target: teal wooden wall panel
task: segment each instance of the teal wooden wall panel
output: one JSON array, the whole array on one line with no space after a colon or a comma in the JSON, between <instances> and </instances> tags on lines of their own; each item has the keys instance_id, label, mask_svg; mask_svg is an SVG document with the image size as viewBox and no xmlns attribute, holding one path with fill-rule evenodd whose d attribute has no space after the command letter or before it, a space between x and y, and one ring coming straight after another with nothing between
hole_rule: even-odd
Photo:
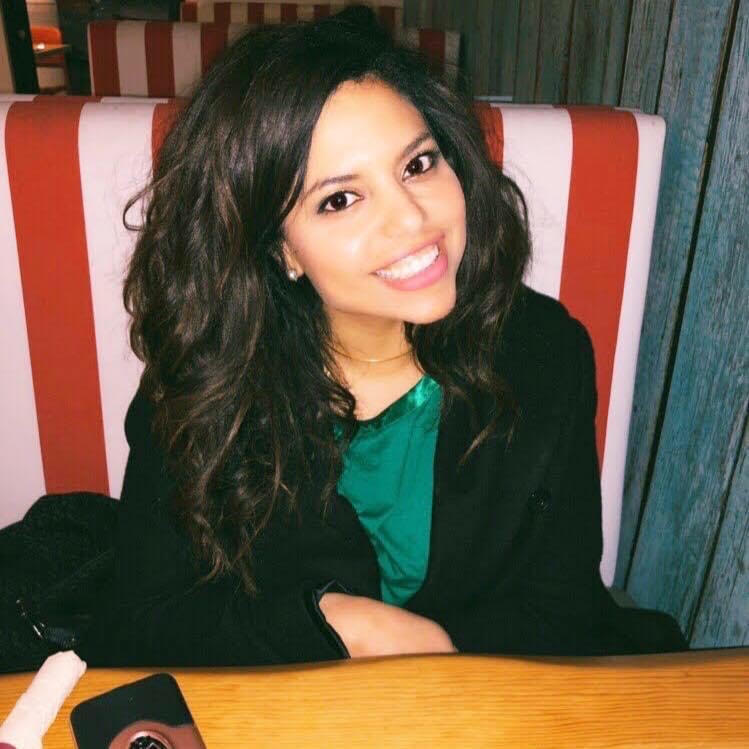
<instances>
[{"instance_id":1,"label":"teal wooden wall panel","mask_svg":"<svg viewBox=\"0 0 749 749\"><path fill-rule=\"evenodd\" d=\"M747 607L738 603L749 582L749 572L743 568L748 510L744 468L735 473L745 432L749 395L749 302L749 216L747 212L749 139L749 3L743 1L731 49L693 263L667 408L658 446L656 465L628 582L627 591L640 604L675 614L684 631L690 634L701 607L700 639L711 640L710 631L725 626L722 637L738 634L740 639L718 642L723 645L749 644L749 619L734 626L732 615Z\"/></svg>"},{"instance_id":2,"label":"teal wooden wall panel","mask_svg":"<svg viewBox=\"0 0 749 749\"><path fill-rule=\"evenodd\" d=\"M625 478L622 525L615 583L628 589L628 570L642 506L647 497L678 335L678 328L693 241L696 232L708 150L707 141L713 120L733 8L733 0L691 0L674 5L657 110L667 122L660 194L653 243L650 272L636 375Z\"/></svg>"},{"instance_id":3,"label":"teal wooden wall panel","mask_svg":"<svg viewBox=\"0 0 749 749\"><path fill-rule=\"evenodd\" d=\"M694 648L712 647L719 645L749 645L749 433L745 423L743 439L738 462L731 484L731 489L726 502L726 509L710 571L704 586L691 635L690 644Z\"/></svg>"},{"instance_id":4,"label":"teal wooden wall panel","mask_svg":"<svg viewBox=\"0 0 749 749\"><path fill-rule=\"evenodd\" d=\"M514 83L517 48L518 26L520 6L520 0L495 0L492 17L492 34L489 55L491 75L489 81L489 90L496 95L512 96L514 92Z\"/></svg>"},{"instance_id":5,"label":"teal wooden wall panel","mask_svg":"<svg viewBox=\"0 0 749 749\"><path fill-rule=\"evenodd\" d=\"M593 104L618 105L627 37L630 4L628 0L577 0L574 6L571 37L569 45L569 70L565 102L571 104Z\"/></svg>"},{"instance_id":6,"label":"teal wooden wall panel","mask_svg":"<svg viewBox=\"0 0 749 749\"><path fill-rule=\"evenodd\" d=\"M491 36L491 27L486 28L487 25L480 22L484 15L487 3L491 5L492 0L467 0L461 4L462 10L462 15L454 28L461 32L461 75L468 75L468 84L472 92L476 95L488 93L489 67L484 59L482 65L481 56L482 50L489 44ZM486 37L482 46L482 33Z\"/></svg>"},{"instance_id":7,"label":"teal wooden wall panel","mask_svg":"<svg viewBox=\"0 0 749 749\"><path fill-rule=\"evenodd\" d=\"M656 113L671 19L672 4L663 0L633 0L632 5L620 104L626 107L637 108L647 113Z\"/></svg>"},{"instance_id":8,"label":"teal wooden wall panel","mask_svg":"<svg viewBox=\"0 0 749 749\"><path fill-rule=\"evenodd\" d=\"M534 101L538 103L559 103L565 100L567 79L569 68L569 44L571 35L574 0L544 0L541 5L541 13L534 94Z\"/></svg>"},{"instance_id":9,"label":"teal wooden wall panel","mask_svg":"<svg viewBox=\"0 0 749 749\"><path fill-rule=\"evenodd\" d=\"M416 4L418 9L418 16L420 24L424 27L431 27L433 23L432 15L434 6L434 0L417 0Z\"/></svg>"},{"instance_id":10,"label":"teal wooden wall panel","mask_svg":"<svg viewBox=\"0 0 749 749\"><path fill-rule=\"evenodd\" d=\"M518 33L513 98L515 102L524 103L530 103L535 101L534 97L536 77L539 40L539 33L541 13L541 0L521 0L518 22Z\"/></svg>"},{"instance_id":11,"label":"teal wooden wall panel","mask_svg":"<svg viewBox=\"0 0 749 749\"><path fill-rule=\"evenodd\" d=\"M449 29L455 28L456 29L462 26L466 8L462 0L436 0L436 5L439 10L435 11L435 17L439 20L439 24Z\"/></svg>"},{"instance_id":12,"label":"teal wooden wall panel","mask_svg":"<svg viewBox=\"0 0 749 749\"><path fill-rule=\"evenodd\" d=\"M729 493L725 503L726 507L710 570L703 589L692 631L691 644L695 647L710 647L716 644L749 644L749 430L745 417L742 441ZM734 210L738 201L738 214L733 236L738 240L736 250L746 258L749 229L746 217L746 203L749 192L748 162L749 152L749 135L747 103L749 99L749 1L741 0L735 30L720 122L716 150L719 155L725 152L724 142L733 143L733 149L719 161L726 174L735 175L735 183L726 185L726 194L733 196ZM736 325L746 325L749 303L743 302L743 321L740 307ZM742 373L746 389L746 367ZM745 278L745 299L749 292Z\"/></svg>"},{"instance_id":13,"label":"teal wooden wall panel","mask_svg":"<svg viewBox=\"0 0 749 749\"><path fill-rule=\"evenodd\" d=\"M469 70L473 77L474 85L473 90L476 95L494 94L490 86L492 69L494 64L490 57L490 52L494 30L493 25L495 0L478 0L476 18L472 28L466 19L462 32L466 38L470 37L470 42L473 46L473 53L471 58L473 67Z\"/></svg>"}]
</instances>

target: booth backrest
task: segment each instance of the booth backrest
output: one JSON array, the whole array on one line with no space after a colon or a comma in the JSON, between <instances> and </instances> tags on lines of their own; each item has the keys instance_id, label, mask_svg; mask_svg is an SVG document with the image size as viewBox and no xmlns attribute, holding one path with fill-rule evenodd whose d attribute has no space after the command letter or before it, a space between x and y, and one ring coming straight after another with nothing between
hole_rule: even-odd
<instances>
[{"instance_id":1,"label":"booth backrest","mask_svg":"<svg viewBox=\"0 0 749 749\"><path fill-rule=\"evenodd\" d=\"M102 96L125 96L178 97L187 96L195 84L228 45L253 27L247 24L205 23L158 21L95 21L88 24L89 65L92 94ZM458 71L460 44L459 32L411 28L397 30L397 36L408 44L421 50L437 70L445 73L448 81L454 83Z\"/></svg>"},{"instance_id":2,"label":"booth backrest","mask_svg":"<svg viewBox=\"0 0 749 749\"><path fill-rule=\"evenodd\" d=\"M188 95L195 84L231 42L249 29L244 24L196 23L161 21L95 21L88 24L89 67L92 94L102 96L179 97Z\"/></svg>"},{"instance_id":3,"label":"booth backrest","mask_svg":"<svg viewBox=\"0 0 749 749\"><path fill-rule=\"evenodd\" d=\"M310 2L284 3L256 2L212 2L204 0L197 2L190 1L181 3L179 8L180 20L187 21L233 23L247 23L252 25L285 23L317 19L335 14L344 9L346 3L314 3ZM392 32L403 27L403 8L393 3L369 2L381 23Z\"/></svg>"},{"instance_id":4,"label":"booth backrest","mask_svg":"<svg viewBox=\"0 0 749 749\"><path fill-rule=\"evenodd\" d=\"M40 494L84 489L119 496L128 449L123 432L123 416L137 386L141 365L129 351L121 292L125 264L134 244L134 235L122 226L124 202L146 181L155 151L177 105L173 102L96 101L72 97L40 97L32 101L14 101L0 98L0 128L4 146L0 154L0 348L4 352L0 368L0 526L19 518ZM597 369L597 446L602 468L604 540L603 576L612 581L616 557L626 446L659 180L665 126L662 118L612 109L477 105L495 159L515 178L527 197L534 252L526 283L559 300L588 328L593 340ZM136 206L129 218L137 223L140 209Z\"/></svg>"}]
</instances>

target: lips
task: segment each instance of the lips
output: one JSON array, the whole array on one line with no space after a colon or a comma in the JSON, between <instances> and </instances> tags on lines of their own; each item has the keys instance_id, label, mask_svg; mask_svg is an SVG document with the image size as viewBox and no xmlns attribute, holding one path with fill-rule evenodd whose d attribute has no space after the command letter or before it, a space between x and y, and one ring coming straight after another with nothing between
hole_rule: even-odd
<instances>
[{"instance_id":1,"label":"lips","mask_svg":"<svg viewBox=\"0 0 749 749\"><path fill-rule=\"evenodd\" d=\"M437 245L438 249L440 249L440 243L444 237L443 233L432 237L408 250L397 255L391 258L387 263L373 271L373 274L380 270L384 270L400 260L416 253L432 245Z\"/></svg>"}]
</instances>

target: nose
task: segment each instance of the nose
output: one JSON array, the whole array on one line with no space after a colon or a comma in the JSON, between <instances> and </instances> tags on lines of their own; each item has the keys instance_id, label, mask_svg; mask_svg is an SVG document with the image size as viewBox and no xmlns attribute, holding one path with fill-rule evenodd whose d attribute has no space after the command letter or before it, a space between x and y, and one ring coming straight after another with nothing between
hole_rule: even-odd
<instances>
[{"instance_id":1,"label":"nose","mask_svg":"<svg viewBox=\"0 0 749 749\"><path fill-rule=\"evenodd\" d=\"M396 237L400 235L418 233L422 228L425 222L426 214L425 208L417 196L409 189L409 185L395 182L383 190L381 212L383 227L383 233L389 236Z\"/></svg>"}]
</instances>

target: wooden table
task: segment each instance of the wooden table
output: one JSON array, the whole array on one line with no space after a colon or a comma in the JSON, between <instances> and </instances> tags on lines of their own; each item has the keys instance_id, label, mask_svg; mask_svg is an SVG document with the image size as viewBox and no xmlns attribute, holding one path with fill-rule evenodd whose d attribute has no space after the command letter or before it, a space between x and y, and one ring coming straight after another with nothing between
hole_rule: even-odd
<instances>
[{"instance_id":1,"label":"wooden table","mask_svg":"<svg viewBox=\"0 0 749 749\"><path fill-rule=\"evenodd\" d=\"M290 667L227 669L168 669L176 677L209 749L224 747L430 747L618 747L749 747L749 647L652 656L584 658L516 658L461 655L399 656ZM158 670L93 669L86 672L66 702L44 740L45 749L72 747L68 715L79 701ZM34 674L0 675L0 719L5 717Z\"/></svg>"}]
</instances>

